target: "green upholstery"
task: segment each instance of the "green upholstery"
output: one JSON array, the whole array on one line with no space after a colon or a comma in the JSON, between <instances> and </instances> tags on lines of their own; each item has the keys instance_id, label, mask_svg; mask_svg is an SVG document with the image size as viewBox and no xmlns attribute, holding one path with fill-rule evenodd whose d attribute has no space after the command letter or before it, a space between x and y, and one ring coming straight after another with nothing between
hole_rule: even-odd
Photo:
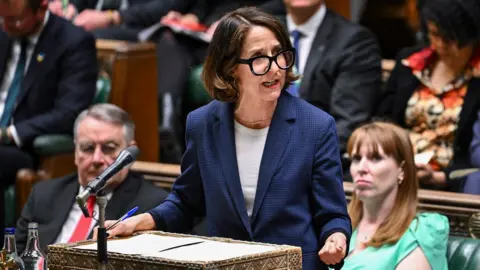
<instances>
[{"instance_id":1,"label":"green upholstery","mask_svg":"<svg viewBox=\"0 0 480 270\"><path fill-rule=\"evenodd\" d=\"M202 69L203 71L203 66L199 66L194 68L193 68L191 73L189 77L187 89L186 98L189 104L194 104L200 106L206 104L212 100L212 99L204 87L201 77Z\"/></svg>"},{"instance_id":2,"label":"green upholstery","mask_svg":"<svg viewBox=\"0 0 480 270\"><path fill-rule=\"evenodd\" d=\"M36 154L40 156L51 156L56 154L60 154L73 152L74 148L73 140L70 135L56 134L40 135L34 140L33 144L33 148ZM109 76L104 72L100 72L97 82L96 88L97 87L93 102L93 104L104 103L108 101L109 95L111 91L111 82Z\"/></svg>"},{"instance_id":3,"label":"green upholstery","mask_svg":"<svg viewBox=\"0 0 480 270\"><path fill-rule=\"evenodd\" d=\"M476 270L480 269L480 240L476 239L457 237L450 237L447 250L447 257L450 270Z\"/></svg>"},{"instance_id":4,"label":"green upholstery","mask_svg":"<svg viewBox=\"0 0 480 270\"><path fill-rule=\"evenodd\" d=\"M5 196L4 198L5 202L6 202L4 206L5 210L5 219L4 221L6 226L14 226L16 222L15 217L15 186L11 185L6 188L5 192Z\"/></svg>"},{"instance_id":5,"label":"green upholstery","mask_svg":"<svg viewBox=\"0 0 480 270\"><path fill-rule=\"evenodd\" d=\"M35 153L40 156L51 156L66 153L70 153L74 151L73 137L69 135L57 134L40 135L33 141L33 148ZM111 90L111 80L106 72L101 71L98 78L96 87L97 87L94 99L92 103L95 104L108 102L108 100ZM5 223L9 226L15 225L15 206L16 202L15 195L15 186L11 185L6 188L5 193Z\"/></svg>"}]
</instances>

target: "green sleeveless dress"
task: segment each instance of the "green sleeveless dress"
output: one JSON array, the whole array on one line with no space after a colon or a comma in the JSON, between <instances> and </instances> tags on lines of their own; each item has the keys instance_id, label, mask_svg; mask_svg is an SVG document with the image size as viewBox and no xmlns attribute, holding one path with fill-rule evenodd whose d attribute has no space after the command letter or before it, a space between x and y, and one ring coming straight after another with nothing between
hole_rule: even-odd
<instances>
[{"instance_id":1,"label":"green sleeveless dress","mask_svg":"<svg viewBox=\"0 0 480 270\"><path fill-rule=\"evenodd\" d=\"M368 247L360 252L348 256L345 260L344 266L341 270L355 270L359 269L378 270L384 270L393 269L416 248L420 247L425 255L430 265L432 270L444 270L448 268L446 253L449 234L449 224L448 220L445 216L434 213L419 213L411 223L408 229L397 243L383 246L379 248ZM356 228L353 233L349 244L350 248L350 252L354 251L357 234Z\"/></svg>"}]
</instances>

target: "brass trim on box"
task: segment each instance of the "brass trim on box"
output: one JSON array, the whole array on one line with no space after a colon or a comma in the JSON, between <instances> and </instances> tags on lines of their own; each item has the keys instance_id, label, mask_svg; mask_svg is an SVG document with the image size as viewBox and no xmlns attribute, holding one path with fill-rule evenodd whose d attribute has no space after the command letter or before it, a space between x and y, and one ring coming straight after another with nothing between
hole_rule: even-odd
<instances>
[{"instance_id":1,"label":"brass trim on box","mask_svg":"<svg viewBox=\"0 0 480 270\"><path fill-rule=\"evenodd\" d=\"M240 269L268 270L272 269L290 270L298 270L302 269L302 255L301 248L287 245L278 245L241 241L225 238L196 236L181 234L169 233L158 231L144 231L133 235L148 234L177 237L192 237L230 243L241 243L253 245L273 246L279 249L262 253L238 257L231 259L221 260L213 262L203 261L196 262L173 260L164 258L132 255L113 253L109 252L107 269L122 269L126 270L133 269L165 269L232 269L232 267ZM96 259L96 251L92 250L75 249L74 247L82 245L96 243L93 241L88 240L75 243L67 244L56 244L48 246L48 267L50 270L65 269L97 269L98 265ZM108 241L116 241L112 239Z\"/></svg>"}]
</instances>

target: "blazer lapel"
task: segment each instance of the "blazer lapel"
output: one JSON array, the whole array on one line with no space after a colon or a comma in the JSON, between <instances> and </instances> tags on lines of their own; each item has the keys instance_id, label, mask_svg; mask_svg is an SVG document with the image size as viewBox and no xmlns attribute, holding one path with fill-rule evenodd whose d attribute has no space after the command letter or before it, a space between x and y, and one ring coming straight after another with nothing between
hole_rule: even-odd
<instances>
[{"instance_id":1,"label":"blazer lapel","mask_svg":"<svg viewBox=\"0 0 480 270\"><path fill-rule=\"evenodd\" d=\"M464 134L462 129L467 127L471 128L471 125L467 125L467 121L472 118L468 116L471 114L476 114L475 108L480 100L480 92L477 90L480 89L480 78L473 78L469 83L466 95L464 98L464 103L461 111L459 117L459 121L457 125L458 129L456 134ZM461 140L460 136L456 136L456 140ZM454 145L458 145L457 141ZM472 132L470 129L468 132Z\"/></svg>"},{"instance_id":2,"label":"blazer lapel","mask_svg":"<svg viewBox=\"0 0 480 270\"><path fill-rule=\"evenodd\" d=\"M411 98L413 94L417 89L420 83L417 77L412 74L410 69L405 69L406 74L402 78L401 82L399 84L398 91L402 91L400 95L396 94L395 97L396 98L393 105L394 107L393 114L394 112L394 117L399 125L405 127L405 110L407 107L409 99Z\"/></svg>"},{"instance_id":3,"label":"blazer lapel","mask_svg":"<svg viewBox=\"0 0 480 270\"><path fill-rule=\"evenodd\" d=\"M124 181L113 193L111 198L108 202L106 209L106 219L111 219L109 220L117 219L128 211L129 204L135 199L141 180L134 178L130 172Z\"/></svg>"},{"instance_id":4,"label":"blazer lapel","mask_svg":"<svg viewBox=\"0 0 480 270\"><path fill-rule=\"evenodd\" d=\"M304 70L303 74L302 82L300 88L300 95L302 96L308 92L310 79L314 72L315 68L322 64L329 39L335 27L334 17L332 13L327 9L325 16L319 28L318 29L312 44Z\"/></svg>"},{"instance_id":5,"label":"blazer lapel","mask_svg":"<svg viewBox=\"0 0 480 270\"><path fill-rule=\"evenodd\" d=\"M292 129L292 123L296 117L295 107L289 94L283 93L280 97L275 111L272 120L268 133L261 161L254 206L252 216L252 224L254 224L255 220L271 182L273 176L280 164L279 162L281 159L290 137Z\"/></svg>"},{"instance_id":6,"label":"blazer lapel","mask_svg":"<svg viewBox=\"0 0 480 270\"><path fill-rule=\"evenodd\" d=\"M57 48L51 44L56 38L58 26L55 22L56 18L54 15L50 14L48 21L41 33L38 40L30 59L29 65L23 81L21 89L18 95L16 104L19 104L26 95L34 83L36 78L42 77L43 73L47 70L48 64L54 60L54 53ZM42 55L42 59L38 58L39 55Z\"/></svg>"},{"instance_id":7,"label":"blazer lapel","mask_svg":"<svg viewBox=\"0 0 480 270\"><path fill-rule=\"evenodd\" d=\"M60 196L56 197L54 210L56 217L52 219L52 224L51 229L47 232L42 233L43 238L40 242L47 243L54 243L59 234L62 230L62 228L69 214L79 190L79 184L77 179L77 175L71 177L74 179L69 179L69 182L65 185L64 190L60 192Z\"/></svg>"},{"instance_id":8,"label":"blazer lapel","mask_svg":"<svg viewBox=\"0 0 480 270\"><path fill-rule=\"evenodd\" d=\"M235 142L234 127L233 123L234 119L233 112L234 103L219 103L215 112L216 120L214 131L217 148L218 158L220 160L222 172L227 185L228 191L238 214L249 234L252 238L251 226L249 221L241 186L236 155Z\"/></svg>"},{"instance_id":9,"label":"blazer lapel","mask_svg":"<svg viewBox=\"0 0 480 270\"><path fill-rule=\"evenodd\" d=\"M6 66L10 56L11 45L11 41L7 34L2 31L0 31L0 84L4 83L3 82L4 77L6 69Z\"/></svg>"}]
</instances>

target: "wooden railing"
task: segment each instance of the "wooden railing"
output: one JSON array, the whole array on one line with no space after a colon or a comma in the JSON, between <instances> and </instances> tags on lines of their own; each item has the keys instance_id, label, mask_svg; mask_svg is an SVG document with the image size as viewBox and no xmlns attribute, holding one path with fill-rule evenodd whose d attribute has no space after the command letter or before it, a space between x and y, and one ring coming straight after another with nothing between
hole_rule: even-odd
<instances>
[{"instance_id":1,"label":"wooden railing","mask_svg":"<svg viewBox=\"0 0 480 270\"><path fill-rule=\"evenodd\" d=\"M438 212L448 217L450 222L450 233L452 236L473 237L470 233L470 224L472 216L480 211L480 196L474 195L428 190L419 190L419 205L420 211ZM130 170L143 174L146 179L152 181L157 185L170 190L175 180L180 174L180 166L173 164L167 164L143 162L135 162ZM353 183L344 182L344 188L347 200L350 200L354 191Z\"/></svg>"}]
</instances>

